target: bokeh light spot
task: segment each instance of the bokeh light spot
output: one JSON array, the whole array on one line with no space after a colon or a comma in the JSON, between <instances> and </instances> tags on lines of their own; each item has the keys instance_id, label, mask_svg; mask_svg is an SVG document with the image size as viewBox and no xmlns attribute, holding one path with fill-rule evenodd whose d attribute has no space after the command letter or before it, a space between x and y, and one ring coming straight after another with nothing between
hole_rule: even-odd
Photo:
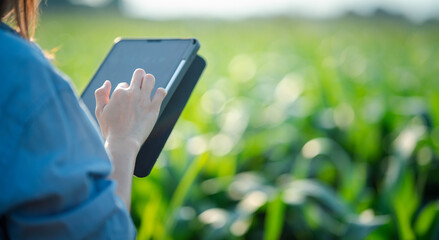
<instances>
[{"instance_id":1,"label":"bokeh light spot","mask_svg":"<svg viewBox=\"0 0 439 240\"><path fill-rule=\"evenodd\" d=\"M212 89L203 94L201 101L201 104L204 111L211 114L215 114L219 113L223 110L225 103L226 99L224 95L220 90L216 89Z\"/></svg>"},{"instance_id":2,"label":"bokeh light spot","mask_svg":"<svg viewBox=\"0 0 439 240\"><path fill-rule=\"evenodd\" d=\"M313 139L306 143L302 149L302 155L306 158L311 159L318 155L322 150L322 146L318 139Z\"/></svg>"},{"instance_id":3,"label":"bokeh light spot","mask_svg":"<svg viewBox=\"0 0 439 240\"><path fill-rule=\"evenodd\" d=\"M199 220L204 223L212 225L215 228L219 228L223 227L226 223L227 222L228 214L224 209L216 208L212 208L205 211L199 215Z\"/></svg>"},{"instance_id":4,"label":"bokeh light spot","mask_svg":"<svg viewBox=\"0 0 439 240\"><path fill-rule=\"evenodd\" d=\"M254 77L256 73L256 65L254 59L249 56L244 54L240 54L240 55L235 56L231 61L229 65L229 73L232 79L240 81L240 82L244 82L248 81Z\"/></svg>"},{"instance_id":5,"label":"bokeh light spot","mask_svg":"<svg viewBox=\"0 0 439 240\"><path fill-rule=\"evenodd\" d=\"M198 155L204 153L207 149L207 142L205 138L205 137L200 136L196 136L191 138L190 138L187 143L187 151L192 154L194 155Z\"/></svg>"}]
</instances>

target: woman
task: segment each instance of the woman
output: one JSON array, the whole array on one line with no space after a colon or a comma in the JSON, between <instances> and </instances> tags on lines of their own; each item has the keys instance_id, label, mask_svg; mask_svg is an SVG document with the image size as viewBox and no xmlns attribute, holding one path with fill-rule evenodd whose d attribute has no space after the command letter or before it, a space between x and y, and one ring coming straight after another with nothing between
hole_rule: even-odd
<instances>
[{"instance_id":1,"label":"woman","mask_svg":"<svg viewBox=\"0 0 439 240\"><path fill-rule=\"evenodd\" d=\"M111 84L107 80L102 87L96 90L96 114L101 130L95 128L67 80L51 65L42 52L31 40L39 0L0 0L0 19L12 19L17 31L2 22L0 26L0 166L0 239L134 239L135 229L129 215L132 176L136 156L141 145L150 133L157 118L161 103L166 94L165 90L160 88L151 100L149 96L154 86L154 77L138 68L134 73L130 84L124 83L117 86L109 99Z\"/></svg>"}]
</instances>

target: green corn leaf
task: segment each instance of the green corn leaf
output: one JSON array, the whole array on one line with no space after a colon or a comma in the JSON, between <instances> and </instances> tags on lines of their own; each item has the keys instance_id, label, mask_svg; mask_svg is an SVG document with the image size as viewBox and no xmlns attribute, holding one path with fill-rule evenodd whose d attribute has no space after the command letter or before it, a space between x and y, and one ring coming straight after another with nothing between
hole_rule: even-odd
<instances>
[{"instance_id":1,"label":"green corn leaf","mask_svg":"<svg viewBox=\"0 0 439 240\"><path fill-rule=\"evenodd\" d=\"M264 239L267 240L273 240L280 239L280 238L282 231L284 221L285 213L285 203L282 201L281 194L278 194L272 201L268 203L266 216L265 223L265 232Z\"/></svg>"}]
</instances>

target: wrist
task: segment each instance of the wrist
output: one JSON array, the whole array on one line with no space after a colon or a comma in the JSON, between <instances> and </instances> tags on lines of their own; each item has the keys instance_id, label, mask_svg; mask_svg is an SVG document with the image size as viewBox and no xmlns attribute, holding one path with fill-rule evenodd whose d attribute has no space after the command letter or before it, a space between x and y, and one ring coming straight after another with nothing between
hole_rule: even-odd
<instances>
[{"instance_id":1,"label":"wrist","mask_svg":"<svg viewBox=\"0 0 439 240\"><path fill-rule=\"evenodd\" d=\"M139 142L131 138L123 137L115 137L111 135L110 135L106 138L105 142L105 146L111 147L113 149L118 150L122 150L135 153L137 156L138 151L139 151L141 146Z\"/></svg>"},{"instance_id":2,"label":"wrist","mask_svg":"<svg viewBox=\"0 0 439 240\"><path fill-rule=\"evenodd\" d=\"M116 138L109 135L105 143L105 148L113 166L113 171L110 176L110 178L117 182L116 194L123 200L129 209L131 198L131 190L132 178L135 166L136 157L140 148L140 144L136 141L132 139L124 138Z\"/></svg>"},{"instance_id":3,"label":"wrist","mask_svg":"<svg viewBox=\"0 0 439 240\"><path fill-rule=\"evenodd\" d=\"M125 162L125 164L129 163L133 163L129 165L134 165L134 163L141 146L138 142L132 139L128 138L120 138L112 137L111 135L106 139L105 146L106 150L113 162L113 164L117 164L117 162L121 161Z\"/></svg>"}]
</instances>

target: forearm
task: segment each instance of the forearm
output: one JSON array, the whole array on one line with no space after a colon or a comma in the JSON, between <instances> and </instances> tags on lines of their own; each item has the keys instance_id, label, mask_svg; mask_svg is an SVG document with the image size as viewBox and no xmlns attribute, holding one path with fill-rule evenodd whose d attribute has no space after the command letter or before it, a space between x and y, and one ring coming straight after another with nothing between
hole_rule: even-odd
<instances>
[{"instance_id":1,"label":"forearm","mask_svg":"<svg viewBox=\"0 0 439 240\"><path fill-rule=\"evenodd\" d=\"M123 201L126 205L128 209L130 209L131 197L132 182L133 174L135 163L135 159L137 155L139 149L139 145L134 142L124 141L118 141L108 138L105 144L106 151L112 161L113 167L113 171L110 177L111 179L115 180L117 184L116 193Z\"/></svg>"}]
</instances>

